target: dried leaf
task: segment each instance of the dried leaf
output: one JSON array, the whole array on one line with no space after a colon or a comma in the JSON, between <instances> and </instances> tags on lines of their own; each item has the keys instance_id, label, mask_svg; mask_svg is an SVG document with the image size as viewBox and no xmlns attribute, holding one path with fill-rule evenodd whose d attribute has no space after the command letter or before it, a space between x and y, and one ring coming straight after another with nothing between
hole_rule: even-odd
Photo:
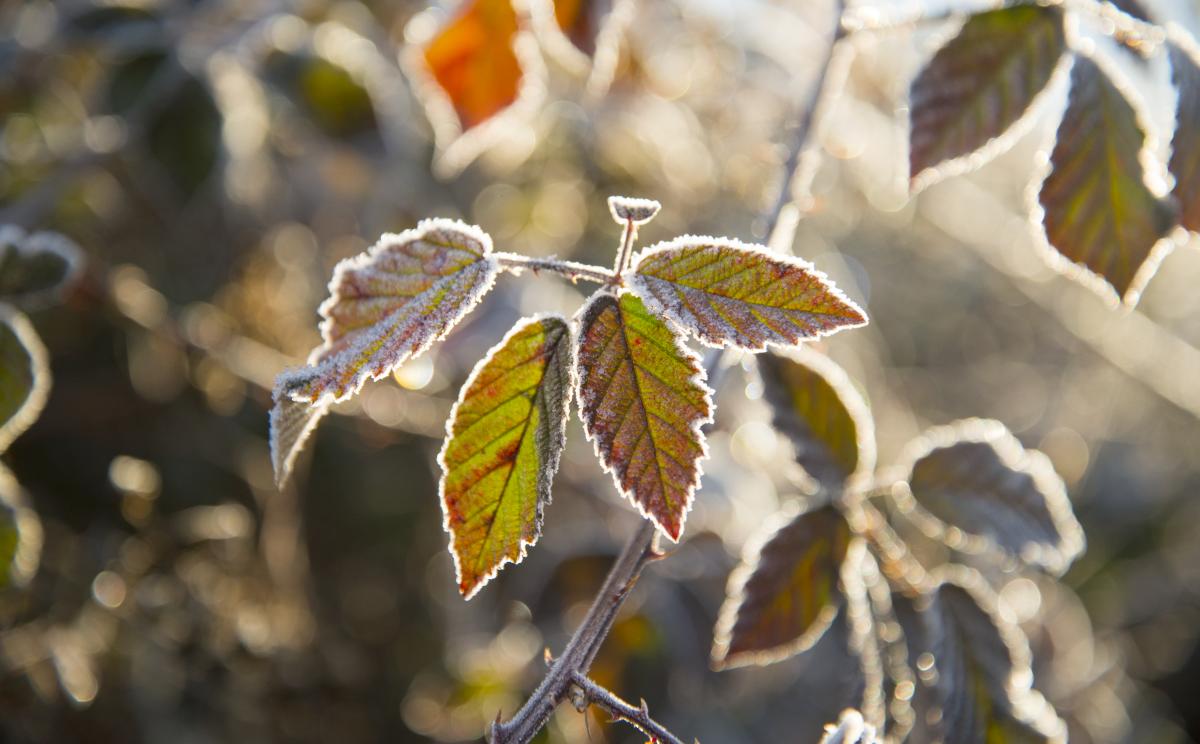
<instances>
[{"instance_id":1,"label":"dried leaf","mask_svg":"<svg viewBox=\"0 0 1200 744\"><path fill-rule=\"evenodd\" d=\"M844 517L835 507L828 505L802 513L791 507L772 519L761 537L748 546L746 557L730 577L728 590L715 631L712 661L717 668L773 663L811 647L827 629L846 599L839 583L840 571L851 543L852 532Z\"/></svg>"},{"instance_id":2,"label":"dried leaf","mask_svg":"<svg viewBox=\"0 0 1200 744\"><path fill-rule=\"evenodd\" d=\"M518 30L518 19L511 0L466 0L451 20L445 24L424 48L423 59L429 71L451 103L464 132L480 125L514 103L519 96L523 70L513 47Z\"/></svg>"},{"instance_id":3,"label":"dried leaf","mask_svg":"<svg viewBox=\"0 0 1200 744\"><path fill-rule=\"evenodd\" d=\"M1176 111L1176 127L1172 143L1172 153L1168 169L1177 181L1173 193L1180 206L1180 222L1189 230L1200 232L1200 66L1193 46L1186 49L1174 40L1168 46L1172 75L1172 81L1179 94Z\"/></svg>"},{"instance_id":4,"label":"dried leaf","mask_svg":"<svg viewBox=\"0 0 1200 744\"><path fill-rule=\"evenodd\" d=\"M813 479L829 490L839 490L853 475L869 476L875 465L875 450L873 421L864 401L841 368L821 354L802 348L783 354L768 353L758 357L759 369L764 384L764 398L772 407L774 426L792 442L797 461Z\"/></svg>"},{"instance_id":5,"label":"dried leaf","mask_svg":"<svg viewBox=\"0 0 1200 744\"><path fill-rule=\"evenodd\" d=\"M565 320L554 315L523 320L476 366L452 412L439 462L442 468L441 499L460 590L467 599L485 585L505 563L518 563L540 535L544 505L550 502L552 482L564 444L572 374L571 332Z\"/></svg>"},{"instance_id":6,"label":"dried leaf","mask_svg":"<svg viewBox=\"0 0 1200 744\"><path fill-rule=\"evenodd\" d=\"M0 466L0 588L25 585L35 575L40 559L43 537L42 525L36 513L28 507L25 494L14 476L7 468Z\"/></svg>"},{"instance_id":7,"label":"dried leaf","mask_svg":"<svg viewBox=\"0 0 1200 744\"><path fill-rule=\"evenodd\" d=\"M1084 535L1075 517L1063 483L1043 453L1026 450L998 421L971 419L929 431L912 444L903 466L908 471L908 483L898 485L895 494L899 507L928 535L941 539L957 550L976 553L995 550L1059 574L1083 551Z\"/></svg>"},{"instance_id":8,"label":"dried leaf","mask_svg":"<svg viewBox=\"0 0 1200 744\"><path fill-rule=\"evenodd\" d=\"M1065 728L1044 699L1030 688L1032 680L1027 641L1016 626L1003 618L994 595L975 573L961 572L946 576L932 593L913 600L898 596L896 604L917 671L918 687L914 702L917 714L911 741L942 741L948 744L992 744L996 742L1035 742L1062 741Z\"/></svg>"},{"instance_id":9,"label":"dried leaf","mask_svg":"<svg viewBox=\"0 0 1200 744\"><path fill-rule=\"evenodd\" d=\"M767 344L790 345L867 323L864 313L821 273L802 260L768 253L769 249L725 238L688 236L656 245L637 255L629 285L651 307L698 337L705 344L717 347L731 345L755 351L762 351Z\"/></svg>"},{"instance_id":10,"label":"dried leaf","mask_svg":"<svg viewBox=\"0 0 1200 744\"><path fill-rule=\"evenodd\" d=\"M708 453L700 426L711 419L712 403L698 357L684 346L680 337L633 294L624 293L618 298L606 293L597 293L580 312L581 330L577 353L579 374L578 397L585 430L605 468L612 472L619 491L627 497L672 540L678 540L701 473L698 461Z\"/></svg>"},{"instance_id":11,"label":"dried leaf","mask_svg":"<svg viewBox=\"0 0 1200 744\"><path fill-rule=\"evenodd\" d=\"M456 325L493 285L499 266L492 255L490 238L478 228L457 221L440 219L422 221L416 228L397 235L386 233L370 251L339 263L330 284L331 296L320 306L322 334L326 344L320 362L281 374L276 383L277 391L295 400L316 405L347 399L358 392L368 379L379 379L422 352Z\"/></svg>"},{"instance_id":12,"label":"dried leaf","mask_svg":"<svg viewBox=\"0 0 1200 744\"><path fill-rule=\"evenodd\" d=\"M1038 199L1044 211L1043 224L1048 243L1058 255L1050 254L1054 263L1076 275L1081 267L1096 277L1090 284L1102 292L1133 303L1156 266L1157 258L1151 256L1155 246L1174 225L1175 209L1148 190L1139 158L1146 138L1135 109L1119 88L1091 59L1077 54L1071 76L1071 93L1050 160L1051 170L1041 187Z\"/></svg>"},{"instance_id":13,"label":"dried leaf","mask_svg":"<svg viewBox=\"0 0 1200 744\"><path fill-rule=\"evenodd\" d=\"M25 315L8 306L0 304L0 452L4 451L22 433L38 419L47 399L51 382L46 348Z\"/></svg>"},{"instance_id":14,"label":"dried leaf","mask_svg":"<svg viewBox=\"0 0 1200 744\"><path fill-rule=\"evenodd\" d=\"M1000 146L988 148L988 157L1003 146L996 140L1020 121L1049 82L1066 48L1061 10L1030 4L979 13L970 17L957 36L941 48L916 79L911 87L910 175L914 177L945 162L971 155L993 142Z\"/></svg>"},{"instance_id":15,"label":"dried leaf","mask_svg":"<svg viewBox=\"0 0 1200 744\"><path fill-rule=\"evenodd\" d=\"M82 254L78 246L60 234L49 232L39 232L28 235L18 226L0 226L0 297L25 309L36 309L57 301L65 290L77 279L82 267Z\"/></svg>"}]
</instances>

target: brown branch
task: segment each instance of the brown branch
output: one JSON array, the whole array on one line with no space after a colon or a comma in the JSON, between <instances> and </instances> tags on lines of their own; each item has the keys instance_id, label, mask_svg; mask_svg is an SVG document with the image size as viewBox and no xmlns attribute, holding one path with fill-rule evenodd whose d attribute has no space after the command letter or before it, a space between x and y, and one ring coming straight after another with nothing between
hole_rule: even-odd
<instances>
[{"instance_id":1,"label":"brown branch","mask_svg":"<svg viewBox=\"0 0 1200 744\"><path fill-rule=\"evenodd\" d=\"M662 725L650 717L647 705L643 699L641 706L634 706L582 674L576 672L571 680L582 696L576 702L576 708L583 713L589 704L602 708L609 713L614 721L622 721L628 723L659 744L684 744L681 740Z\"/></svg>"}]
</instances>

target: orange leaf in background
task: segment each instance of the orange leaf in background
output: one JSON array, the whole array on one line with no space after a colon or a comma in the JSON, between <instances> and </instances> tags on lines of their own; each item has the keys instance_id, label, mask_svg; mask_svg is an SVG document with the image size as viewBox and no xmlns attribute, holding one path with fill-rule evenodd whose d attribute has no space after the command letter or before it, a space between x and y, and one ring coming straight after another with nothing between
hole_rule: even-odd
<instances>
[{"instance_id":1,"label":"orange leaf in background","mask_svg":"<svg viewBox=\"0 0 1200 744\"><path fill-rule=\"evenodd\" d=\"M494 116L517 100L523 73L512 45L519 27L511 0L468 0L453 19L436 34L424 50L424 60L437 83L447 95L459 118L463 131L469 130Z\"/></svg>"}]
</instances>

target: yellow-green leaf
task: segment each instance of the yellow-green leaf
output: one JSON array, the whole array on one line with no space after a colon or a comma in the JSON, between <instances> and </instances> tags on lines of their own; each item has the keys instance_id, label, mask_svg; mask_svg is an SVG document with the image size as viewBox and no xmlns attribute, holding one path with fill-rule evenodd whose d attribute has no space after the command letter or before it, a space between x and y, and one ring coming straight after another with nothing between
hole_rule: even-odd
<instances>
[{"instance_id":1,"label":"yellow-green leaf","mask_svg":"<svg viewBox=\"0 0 1200 744\"><path fill-rule=\"evenodd\" d=\"M1102 292L1133 303L1155 265L1150 256L1155 246L1174 225L1175 211L1170 204L1156 197L1146 185L1140 157L1146 138L1134 107L1107 75L1091 59L1077 54L1071 76L1071 92L1050 160L1051 170L1041 187L1038 199L1044 212L1042 221L1048 243L1060 255L1073 275L1083 268L1096 279L1088 283Z\"/></svg>"},{"instance_id":2,"label":"yellow-green leaf","mask_svg":"<svg viewBox=\"0 0 1200 744\"><path fill-rule=\"evenodd\" d=\"M767 247L750 245L726 238L686 236L648 248L637 256L634 273L629 280L631 288L654 310L664 314L706 344L717 347L731 345L755 351L762 351L767 345L791 345L844 329L863 325L868 321L860 309L808 262L771 253Z\"/></svg>"},{"instance_id":3,"label":"yellow-green leaf","mask_svg":"<svg viewBox=\"0 0 1200 744\"><path fill-rule=\"evenodd\" d=\"M1168 168L1177 181L1173 193L1180 206L1180 219L1185 228L1200 233L1200 65L1193 49L1186 49L1173 40L1168 46L1173 81L1178 93L1176 112L1176 127L1172 143L1172 153Z\"/></svg>"},{"instance_id":4,"label":"yellow-green leaf","mask_svg":"<svg viewBox=\"0 0 1200 744\"><path fill-rule=\"evenodd\" d=\"M0 298L26 309L42 307L59 298L64 289L74 282L82 266L82 253L74 243L60 234L49 232L39 232L27 235L19 226L0 226Z\"/></svg>"},{"instance_id":5,"label":"yellow-green leaf","mask_svg":"<svg viewBox=\"0 0 1200 744\"><path fill-rule=\"evenodd\" d=\"M460 591L469 599L507 563L518 563L540 535L543 510L551 497L551 485L565 441L565 426L571 390L572 365L571 332L565 320L554 315L522 320L475 368L453 410L439 461L442 468L441 499Z\"/></svg>"},{"instance_id":6,"label":"yellow-green leaf","mask_svg":"<svg viewBox=\"0 0 1200 744\"><path fill-rule=\"evenodd\" d=\"M577 352L579 376L578 399L585 429L606 469L612 472L619 491L627 497L672 540L678 540L700 476L699 460L707 454L701 425L711 419L712 404L698 357L684 346L680 337L633 294L624 293L618 298L606 293L597 293L581 312L581 332Z\"/></svg>"},{"instance_id":7,"label":"yellow-green leaf","mask_svg":"<svg viewBox=\"0 0 1200 744\"><path fill-rule=\"evenodd\" d=\"M11 307L0 305L0 453L5 449L38 418L45 404L50 386L50 375L45 347L26 317Z\"/></svg>"},{"instance_id":8,"label":"yellow-green leaf","mask_svg":"<svg viewBox=\"0 0 1200 744\"><path fill-rule=\"evenodd\" d=\"M751 544L743 561L730 577L729 590L716 627L712 657L714 665L722 668L775 662L811 647L821 636L837 614L846 598L839 585L841 567L851 543L852 533L844 517L835 507L828 505L800 514L794 509L786 510L771 521L760 538Z\"/></svg>"},{"instance_id":9,"label":"yellow-green leaf","mask_svg":"<svg viewBox=\"0 0 1200 744\"><path fill-rule=\"evenodd\" d=\"M1066 49L1061 11L1057 8L1029 4L984 12L971 16L957 35L941 48L913 82L910 95L910 174L915 178L925 170L979 151L1017 123L1045 88Z\"/></svg>"},{"instance_id":10,"label":"yellow-green leaf","mask_svg":"<svg viewBox=\"0 0 1200 744\"><path fill-rule=\"evenodd\" d=\"M971 419L930 430L912 444L900 467L908 470L907 483L899 483L894 493L898 505L914 523L931 537L940 538L959 551L975 553L995 551L1060 574L1084 549L1083 531L1075 517L1062 480L1042 452L1025 450L999 421Z\"/></svg>"},{"instance_id":11,"label":"yellow-green leaf","mask_svg":"<svg viewBox=\"0 0 1200 744\"><path fill-rule=\"evenodd\" d=\"M839 490L855 474L869 475L874 468L875 450L873 422L865 403L842 369L824 355L802 348L783 354L768 353L758 357L759 369L764 384L764 398L771 405L774 426L791 440L797 461L813 479L828 489Z\"/></svg>"},{"instance_id":12,"label":"yellow-green leaf","mask_svg":"<svg viewBox=\"0 0 1200 744\"><path fill-rule=\"evenodd\" d=\"M276 384L277 392L314 405L344 400L357 393L368 379L379 379L422 352L456 325L492 286L498 272L489 237L478 228L453 220L424 220L416 228L397 235L386 233L370 251L339 263L330 285L331 296L320 307L324 345L321 362L280 374Z\"/></svg>"}]
</instances>

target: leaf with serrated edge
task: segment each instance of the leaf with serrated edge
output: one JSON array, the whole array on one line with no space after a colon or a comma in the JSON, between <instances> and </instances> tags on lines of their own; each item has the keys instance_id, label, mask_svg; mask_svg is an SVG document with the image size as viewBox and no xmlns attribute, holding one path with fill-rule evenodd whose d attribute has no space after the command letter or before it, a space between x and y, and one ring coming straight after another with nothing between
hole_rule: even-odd
<instances>
[{"instance_id":1,"label":"leaf with serrated edge","mask_svg":"<svg viewBox=\"0 0 1200 744\"><path fill-rule=\"evenodd\" d=\"M897 470L906 474L892 491L901 512L929 536L940 539L956 550L969 553L997 552L1056 573L1062 573L1084 549L1084 533L1074 515L1064 485L1047 457L1038 451L1025 449L999 421L972 418L928 431L910 445Z\"/></svg>"},{"instance_id":2,"label":"leaf with serrated edge","mask_svg":"<svg viewBox=\"0 0 1200 744\"><path fill-rule=\"evenodd\" d=\"M730 345L753 351L762 351L768 344L790 346L844 329L865 325L867 321L862 311L810 263L794 258L771 253L768 248L725 238L686 235L648 248L637 255L629 285L654 311L662 313L706 344L718 348Z\"/></svg>"},{"instance_id":3,"label":"leaf with serrated edge","mask_svg":"<svg viewBox=\"0 0 1200 744\"><path fill-rule=\"evenodd\" d=\"M1076 54L1071 75L1071 91L1050 160L1050 170L1037 195L1049 263L1111 299L1134 303L1171 242L1162 240L1174 224L1175 211L1171 204L1156 197L1146 185L1141 160L1146 139L1139 115L1120 86L1091 59Z\"/></svg>"},{"instance_id":4,"label":"leaf with serrated edge","mask_svg":"<svg viewBox=\"0 0 1200 744\"><path fill-rule=\"evenodd\" d=\"M552 480L563 448L572 379L572 339L569 326L562 317L546 315L521 321L476 367L464 386L447 425L447 436L438 459L443 471L440 488L445 528L449 535L460 591L469 599L507 563L519 563L540 534L544 506L550 501Z\"/></svg>"},{"instance_id":5,"label":"leaf with serrated edge","mask_svg":"<svg viewBox=\"0 0 1200 744\"><path fill-rule=\"evenodd\" d=\"M277 377L276 388L294 400L318 405L348 399L359 391L367 380L379 380L441 338L461 320L493 285L498 271L489 236L480 229L455 220L423 220L416 228L397 235L385 234L369 251L338 263L329 286L331 295L320 307L322 335L326 343L322 360L305 368L290 370Z\"/></svg>"},{"instance_id":6,"label":"leaf with serrated edge","mask_svg":"<svg viewBox=\"0 0 1200 744\"><path fill-rule=\"evenodd\" d=\"M826 356L805 348L778 353L767 353L757 357L766 402L771 406L773 425L791 441L797 461L811 477L827 489L837 490L852 479L857 481L870 477L875 465L874 424L866 404L843 370Z\"/></svg>"},{"instance_id":7,"label":"leaf with serrated edge","mask_svg":"<svg viewBox=\"0 0 1200 744\"><path fill-rule=\"evenodd\" d=\"M20 227L5 225L0 227L0 298L26 309L37 309L60 299L63 291L77 279L82 267L82 253L77 245L62 235L50 232L27 234Z\"/></svg>"},{"instance_id":8,"label":"leaf with serrated edge","mask_svg":"<svg viewBox=\"0 0 1200 744\"><path fill-rule=\"evenodd\" d=\"M712 661L715 668L728 668L752 664L762 665L778 661L811 647L827 629L845 600L839 581L842 566L850 546L853 534L843 515L830 504L803 513L793 504L772 518L760 536L748 543L743 561L730 576L727 597L722 607L714 635Z\"/></svg>"},{"instance_id":9,"label":"leaf with serrated edge","mask_svg":"<svg viewBox=\"0 0 1200 744\"><path fill-rule=\"evenodd\" d=\"M286 484L292 473L295 461L309 438L330 408L324 404L314 406L307 403L295 401L285 395L276 394L270 414L270 447L276 487L281 488Z\"/></svg>"},{"instance_id":10,"label":"leaf with serrated edge","mask_svg":"<svg viewBox=\"0 0 1200 744\"><path fill-rule=\"evenodd\" d=\"M927 595L897 603L897 608L905 607L901 621L918 672L917 713L912 741L942 741L946 744L991 744L995 742L1065 742L1065 726L1037 691L1031 690L1032 676L1028 643L1018 627L1008 620L994 593L975 572L957 566L938 573L935 588Z\"/></svg>"},{"instance_id":11,"label":"leaf with serrated edge","mask_svg":"<svg viewBox=\"0 0 1200 744\"><path fill-rule=\"evenodd\" d=\"M584 428L606 470L611 471L618 489L670 539L678 541L701 474L699 461L708 454L701 426L712 419L712 402L699 357L684 346L678 334L631 293L622 293L619 298L600 291L580 310L580 335L577 346L578 398Z\"/></svg>"},{"instance_id":12,"label":"leaf with serrated edge","mask_svg":"<svg viewBox=\"0 0 1200 744\"><path fill-rule=\"evenodd\" d=\"M1172 142L1172 153L1169 163L1169 170L1176 180L1172 194L1180 204L1180 223L1191 231L1200 232L1200 60L1200 54L1194 42L1183 33L1173 30L1168 47L1173 83L1178 93L1175 130Z\"/></svg>"},{"instance_id":13,"label":"leaf with serrated edge","mask_svg":"<svg viewBox=\"0 0 1200 744\"><path fill-rule=\"evenodd\" d=\"M28 506L25 494L17 480L7 468L0 464L0 588L25 585L35 574L40 560L43 538L42 525L35 511Z\"/></svg>"},{"instance_id":14,"label":"leaf with serrated edge","mask_svg":"<svg viewBox=\"0 0 1200 744\"><path fill-rule=\"evenodd\" d=\"M36 421L46 403L51 383L47 350L32 325L24 315L10 306L0 304L0 452L5 451L13 441Z\"/></svg>"},{"instance_id":15,"label":"leaf with serrated edge","mask_svg":"<svg viewBox=\"0 0 1200 744\"><path fill-rule=\"evenodd\" d=\"M939 50L913 82L910 95L910 173L916 182L928 180L920 175L929 169L976 154L970 161L943 169L942 175L967 170L1007 148L1017 132L998 139L1027 119L1026 115L1050 81L1066 49L1061 11L1057 8L1032 5L1019 5L971 15L958 34Z\"/></svg>"}]
</instances>

